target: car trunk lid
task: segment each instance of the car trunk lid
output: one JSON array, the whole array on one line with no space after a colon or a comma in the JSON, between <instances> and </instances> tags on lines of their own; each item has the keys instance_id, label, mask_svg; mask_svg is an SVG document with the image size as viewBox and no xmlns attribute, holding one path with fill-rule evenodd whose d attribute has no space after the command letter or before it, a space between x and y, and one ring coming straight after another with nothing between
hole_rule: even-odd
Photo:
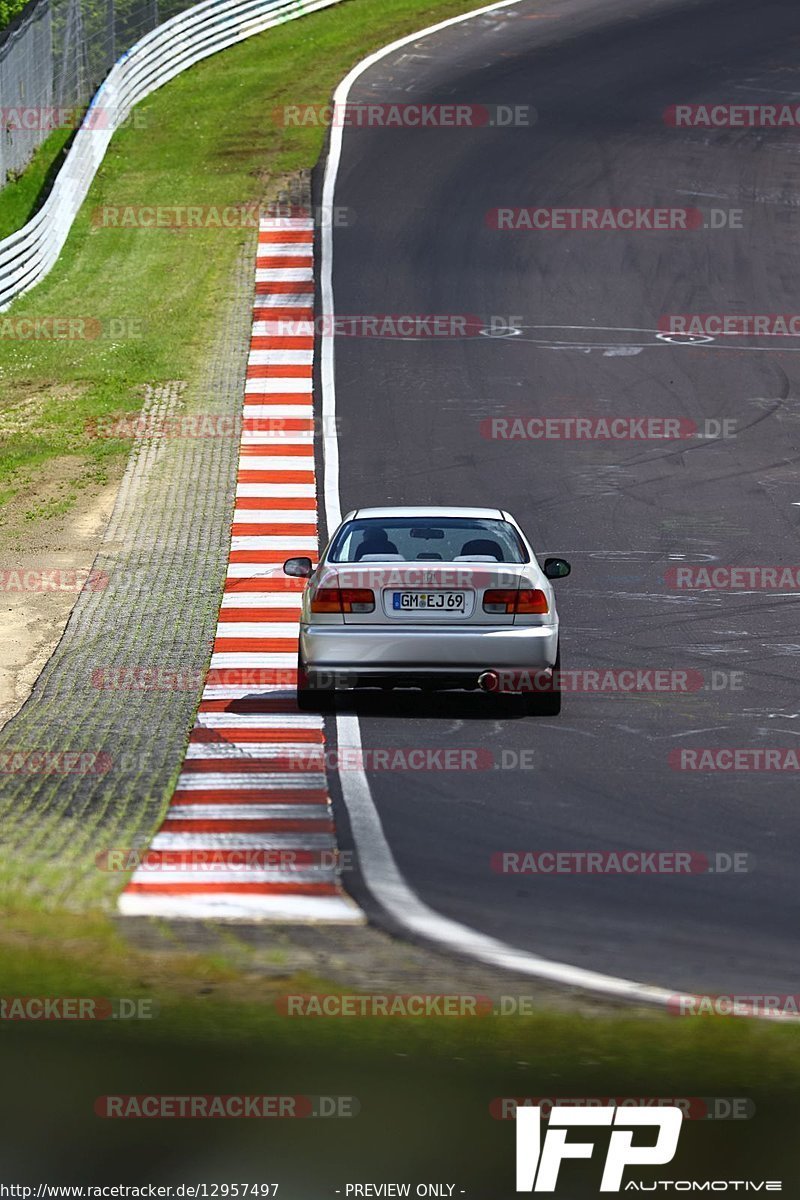
<instances>
[{"instance_id":1,"label":"car trunk lid","mask_svg":"<svg viewBox=\"0 0 800 1200\"><path fill-rule=\"evenodd\" d=\"M484 605L489 592L517 592L525 571L525 564L486 562L431 562L427 561L366 563L329 565L319 586L340 587L343 597L353 599L344 605L343 618L346 624L378 624L390 627L405 625L510 625L514 623L514 611L504 611L505 604L492 604L492 611L487 611ZM374 607L364 612L368 592L374 599Z\"/></svg>"}]
</instances>

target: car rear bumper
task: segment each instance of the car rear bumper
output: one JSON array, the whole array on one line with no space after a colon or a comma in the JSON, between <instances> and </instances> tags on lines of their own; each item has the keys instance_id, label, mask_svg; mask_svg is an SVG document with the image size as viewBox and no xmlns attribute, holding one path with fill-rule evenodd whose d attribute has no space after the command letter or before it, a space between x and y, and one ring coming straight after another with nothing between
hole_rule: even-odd
<instances>
[{"instance_id":1,"label":"car rear bumper","mask_svg":"<svg viewBox=\"0 0 800 1200\"><path fill-rule=\"evenodd\" d=\"M336 673L337 686L347 686L349 681L388 678L429 678L435 682L438 677L474 679L484 670L511 668L522 670L544 670L554 665L558 648L558 625L522 627L472 627L468 629L440 625L433 629L406 626L400 631L384 626L316 626L307 624L300 627L300 650L308 671Z\"/></svg>"}]
</instances>

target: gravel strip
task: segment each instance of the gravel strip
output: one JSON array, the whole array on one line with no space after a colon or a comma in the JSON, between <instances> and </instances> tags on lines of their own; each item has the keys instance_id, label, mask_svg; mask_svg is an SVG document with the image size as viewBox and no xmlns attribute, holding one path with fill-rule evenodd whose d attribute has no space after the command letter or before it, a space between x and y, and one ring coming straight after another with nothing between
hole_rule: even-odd
<instances>
[{"instance_id":1,"label":"gravel strip","mask_svg":"<svg viewBox=\"0 0 800 1200\"><path fill-rule=\"evenodd\" d=\"M23 708L0 732L0 863L0 888L39 897L46 904L110 903L123 878L95 867L95 855L109 847L145 845L168 801L179 770L210 655L227 562L245 373L250 338L256 234L242 250L205 377L191 390L178 381L150 389L145 403L146 429L175 429L175 418L202 414L222 419L231 431L215 436L168 436L143 432L136 439L101 550L94 564L95 585L80 593L63 636ZM25 756L41 750L57 756L44 767ZM66 751L84 755L76 764L62 757Z\"/></svg>"}]
</instances>

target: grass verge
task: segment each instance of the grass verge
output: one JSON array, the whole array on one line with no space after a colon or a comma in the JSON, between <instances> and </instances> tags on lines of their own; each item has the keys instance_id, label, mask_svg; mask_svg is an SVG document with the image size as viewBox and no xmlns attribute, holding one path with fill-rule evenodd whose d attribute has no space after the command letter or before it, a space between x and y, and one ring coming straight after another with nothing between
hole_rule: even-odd
<instances>
[{"instance_id":1,"label":"grass verge","mask_svg":"<svg viewBox=\"0 0 800 1200\"><path fill-rule=\"evenodd\" d=\"M0 936L0 966L4 996L83 996L157 1000L151 1019L3 1024L3 1059L11 1104L3 1126L26 1155L45 1126L50 1144L36 1146L46 1165L57 1164L59 1182L86 1181L115 1173L116 1180L142 1179L187 1162L200 1179L229 1179L232 1161L242 1168L236 1178L274 1179L306 1186L293 1194L328 1195L341 1179L371 1178L428 1179L459 1179L473 1197L512 1195L513 1121L499 1120L491 1102L506 1097L746 1097L751 1103L749 1121L686 1121L671 1178L702 1178L724 1168L724 1178L796 1176L787 1112L799 1093L800 1043L796 1029L721 1019L680 1020L649 1013L584 1017L544 1012L528 1017L408 1018L288 1018L275 1002L281 995L341 990L314 978L232 967L225 955L143 954L131 949L104 917L58 914L56 935L52 917L14 914ZM94 1108L99 1095L241 1094L343 1096L355 1099L356 1118L324 1121L173 1121L167 1134L158 1134L151 1120L98 1120ZM66 1163L91 1145L91 1162ZM597 1182L586 1169L591 1186L573 1196L595 1195Z\"/></svg>"},{"instance_id":2,"label":"grass verge","mask_svg":"<svg viewBox=\"0 0 800 1200\"><path fill-rule=\"evenodd\" d=\"M275 196L280 179L316 161L326 132L320 127L283 128L273 117L274 110L290 103L324 104L346 70L370 50L432 21L475 7L469 0L351 0L263 33L192 68L136 107L136 119L116 134L59 262L47 278L0 317L0 524L11 530L26 518L39 485L69 459L69 475L60 498L68 508L83 483L103 483L114 460L128 453L129 439L91 436L93 419L139 411L144 385L179 379L191 386L200 378L237 254L252 232L241 229L114 228L98 226L93 216L104 206L254 204ZM61 147L58 133L47 141L29 170L0 195L0 230L28 215ZM15 337L15 320L28 317L87 318L84 338Z\"/></svg>"},{"instance_id":3,"label":"grass verge","mask_svg":"<svg viewBox=\"0 0 800 1200\"><path fill-rule=\"evenodd\" d=\"M0 238L5 238L20 228L33 217L48 193L54 177L61 165L74 134L73 128L64 127L54 130L36 150L29 164L0 191Z\"/></svg>"}]
</instances>

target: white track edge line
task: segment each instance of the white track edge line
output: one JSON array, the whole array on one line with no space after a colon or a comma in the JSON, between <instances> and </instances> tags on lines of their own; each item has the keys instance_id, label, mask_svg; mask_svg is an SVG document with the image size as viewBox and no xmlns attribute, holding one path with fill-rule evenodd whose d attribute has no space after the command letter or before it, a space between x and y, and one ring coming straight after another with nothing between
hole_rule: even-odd
<instances>
[{"instance_id":1,"label":"white track edge line","mask_svg":"<svg viewBox=\"0 0 800 1200\"><path fill-rule=\"evenodd\" d=\"M372 896L400 927L459 954L521 974L631 1002L666 1007L692 995L554 961L514 947L437 913L420 899L401 874L388 843L363 769L352 769L338 775L364 882ZM320 363L324 435L323 442L323 494L329 536L341 522L338 439L335 430L336 400L333 338L330 331L334 307L332 278L333 252L332 226L326 221L322 224L320 281L322 310L322 326ZM519 0L504 0L438 23L393 42L361 60L336 87L332 104L345 105L352 85L367 69L394 51L455 24L519 3ZM343 140L343 125L332 126L323 184L322 211L332 211ZM361 750L360 727L356 715L336 714L338 745ZM792 1020L792 1014L757 1014L764 1019Z\"/></svg>"}]
</instances>

